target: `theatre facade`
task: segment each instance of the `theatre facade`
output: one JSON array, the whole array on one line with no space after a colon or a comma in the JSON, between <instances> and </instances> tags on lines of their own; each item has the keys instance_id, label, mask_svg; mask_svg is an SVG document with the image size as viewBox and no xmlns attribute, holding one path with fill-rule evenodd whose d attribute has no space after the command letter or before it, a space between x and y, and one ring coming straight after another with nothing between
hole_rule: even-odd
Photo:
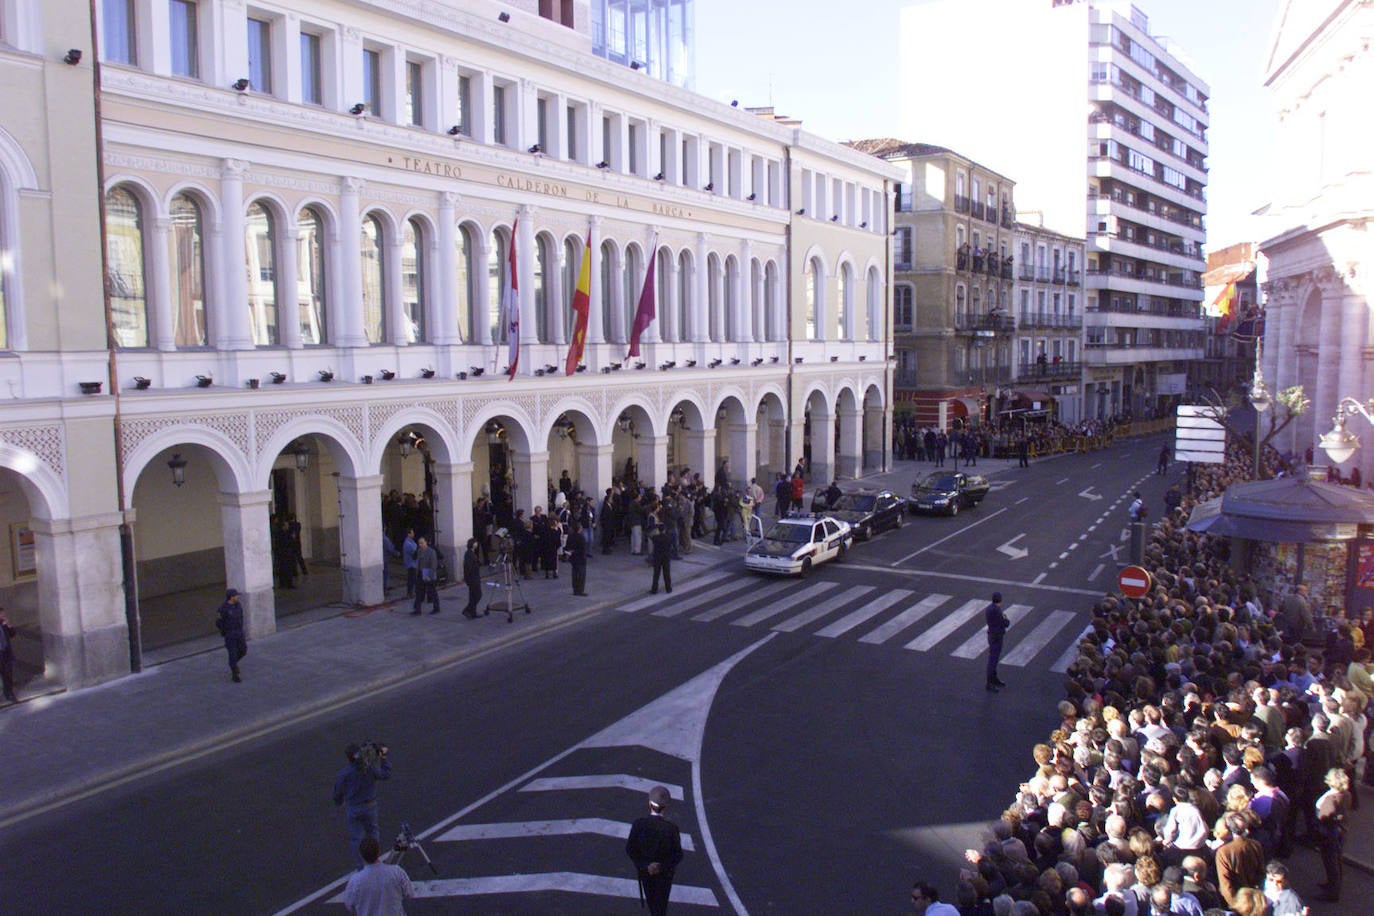
<instances>
[{"instance_id":1,"label":"theatre facade","mask_svg":"<svg viewBox=\"0 0 1374 916\"><path fill-rule=\"evenodd\" d=\"M581 490L597 495L628 473L653 486L686 469L710 478L724 457L737 484L789 470L805 455L813 483L883 469L891 418L890 166L804 131L797 123L714 101L592 54L586 25L542 19L529 3L235 3L101 3L99 64L43 59L49 48L83 43L36 0L32 48L0 48L0 63L69 78L75 134L90 131L71 180L20 120L42 115L42 86L0 115L0 232L17 273L5 269L6 347L26 380L0 418L0 511L10 532L11 563L0 565L0 598L21 628L21 661L63 688L115 678L138 666L138 645L167 642L185 621L136 614L139 605L217 585L241 590L252 638L275 631L279 612L271 559L272 518L295 516L307 561L338 569L340 603L382 601L382 496L394 490L431 501L438 545L452 558L472 533L474 502L489 495L529 512L566 469ZM574 291L585 262L590 305L582 353L574 353ZM629 356L637 312L654 312ZM208 617L214 608L188 605L175 613ZM71 245L50 227L74 221ZM99 283L103 200L104 297Z\"/></svg>"}]
</instances>

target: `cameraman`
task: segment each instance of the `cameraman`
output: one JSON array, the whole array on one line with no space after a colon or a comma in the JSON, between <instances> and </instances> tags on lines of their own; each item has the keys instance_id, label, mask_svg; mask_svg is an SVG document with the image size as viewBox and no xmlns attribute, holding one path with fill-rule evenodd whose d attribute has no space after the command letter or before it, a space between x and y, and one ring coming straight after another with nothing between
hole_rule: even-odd
<instances>
[{"instance_id":1,"label":"cameraman","mask_svg":"<svg viewBox=\"0 0 1374 916\"><path fill-rule=\"evenodd\" d=\"M376 781L389 779L391 772L387 746L373 742L350 744L344 749L348 763L336 778L333 791L334 804L345 808L350 847L354 852L358 869L362 868L365 863L358 850L359 841L365 837L380 839L376 797Z\"/></svg>"}]
</instances>

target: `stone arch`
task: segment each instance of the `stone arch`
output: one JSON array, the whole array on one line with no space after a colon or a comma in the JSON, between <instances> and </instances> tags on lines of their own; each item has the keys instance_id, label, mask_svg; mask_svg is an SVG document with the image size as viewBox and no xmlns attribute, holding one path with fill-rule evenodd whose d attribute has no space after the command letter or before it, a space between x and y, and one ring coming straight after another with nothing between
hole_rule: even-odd
<instances>
[{"instance_id":1,"label":"stone arch","mask_svg":"<svg viewBox=\"0 0 1374 916\"><path fill-rule=\"evenodd\" d=\"M754 475L755 461L755 440L756 430L752 413L744 407L748 399L740 389L730 387L717 401L710 418L714 433L715 467L719 467L723 459L729 459L728 479L734 489L742 489Z\"/></svg>"},{"instance_id":2,"label":"stone arch","mask_svg":"<svg viewBox=\"0 0 1374 916\"><path fill-rule=\"evenodd\" d=\"M789 473L788 439L789 435L785 393L780 386L770 384L759 393L753 408L753 417L756 430L756 446L754 459L755 473L768 496L772 495L771 485L764 478L771 480L777 473Z\"/></svg>"},{"instance_id":3,"label":"stone arch","mask_svg":"<svg viewBox=\"0 0 1374 916\"><path fill-rule=\"evenodd\" d=\"M861 441L864 473L875 473L885 469L888 452L886 445L886 437L891 425L882 386L875 382L869 382L864 389L862 408L863 416Z\"/></svg>"},{"instance_id":4,"label":"stone arch","mask_svg":"<svg viewBox=\"0 0 1374 916\"><path fill-rule=\"evenodd\" d=\"M606 416L610 423L611 467L613 474L628 485L635 480L652 485L660 484L665 480L666 454L662 427L657 425L656 410L642 394L635 393L621 398Z\"/></svg>"},{"instance_id":5,"label":"stone arch","mask_svg":"<svg viewBox=\"0 0 1374 916\"><path fill-rule=\"evenodd\" d=\"M835 428L835 398L820 384L814 382L807 391L801 402L803 411L802 432L802 454L805 459L809 479L819 484L827 483L836 476L835 447L836 443Z\"/></svg>"}]
</instances>

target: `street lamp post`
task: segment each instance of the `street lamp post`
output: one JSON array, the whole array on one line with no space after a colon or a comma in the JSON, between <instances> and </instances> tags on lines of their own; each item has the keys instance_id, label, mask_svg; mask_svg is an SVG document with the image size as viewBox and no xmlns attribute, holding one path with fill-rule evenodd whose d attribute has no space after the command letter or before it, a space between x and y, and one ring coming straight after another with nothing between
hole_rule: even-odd
<instances>
[{"instance_id":1,"label":"street lamp post","mask_svg":"<svg viewBox=\"0 0 1374 916\"><path fill-rule=\"evenodd\" d=\"M1262 348L1262 339L1257 341L1253 379L1248 395L1248 399L1255 413L1253 479L1257 480L1261 479L1261 423L1262 415L1272 404L1272 397L1263 378L1261 366Z\"/></svg>"},{"instance_id":2,"label":"street lamp post","mask_svg":"<svg viewBox=\"0 0 1374 916\"><path fill-rule=\"evenodd\" d=\"M1346 429L1346 417L1355 412L1374 425L1374 398L1365 405L1351 397L1344 397L1338 403L1337 413L1333 419L1333 428L1319 438L1319 446L1335 464L1341 464L1350 459L1360 444L1359 438Z\"/></svg>"}]
</instances>

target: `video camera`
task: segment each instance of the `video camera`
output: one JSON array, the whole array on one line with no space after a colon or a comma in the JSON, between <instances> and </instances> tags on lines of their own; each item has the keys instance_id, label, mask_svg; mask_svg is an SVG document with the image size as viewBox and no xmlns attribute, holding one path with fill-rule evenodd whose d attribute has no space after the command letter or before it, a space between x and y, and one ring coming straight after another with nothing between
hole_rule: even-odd
<instances>
[{"instance_id":1,"label":"video camera","mask_svg":"<svg viewBox=\"0 0 1374 916\"><path fill-rule=\"evenodd\" d=\"M346 755L349 761L359 768L370 769L379 765L382 758L386 756L389 750L386 743L365 738L360 743L349 745L346 749Z\"/></svg>"}]
</instances>

